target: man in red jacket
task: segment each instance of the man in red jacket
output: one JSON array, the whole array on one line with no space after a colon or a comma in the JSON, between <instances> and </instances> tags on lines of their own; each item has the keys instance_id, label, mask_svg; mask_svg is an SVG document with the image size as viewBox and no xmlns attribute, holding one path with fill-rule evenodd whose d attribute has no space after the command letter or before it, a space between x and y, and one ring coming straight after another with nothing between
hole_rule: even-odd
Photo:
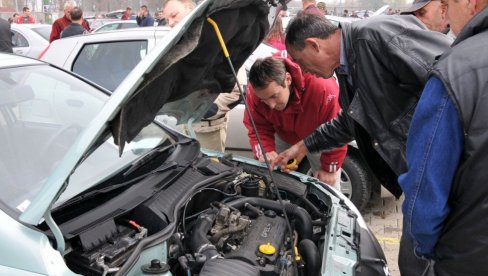
<instances>
[{"instance_id":1,"label":"man in red jacket","mask_svg":"<svg viewBox=\"0 0 488 276\"><path fill-rule=\"evenodd\" d=\"M73 8L77 6L76 2L72 0L68 0L64 5L64 16L55 20L52 26L52 28L50 36L50 43L55 40L59 39L60 37L61 32L68 26L72 23L70 17L70 13ZM87 21L83 19L82 25L84 29L88 32L90 31L89 25L88 25Z\"/></svg>"},{"instance_id":2,"label":"man in red jacket","mask_svg":"<svg viewBox=\"0 0 488 276\"><path fill-rule=\"evenodd\" d=\"M268 57L256 61L250 69L249 78L250 84L246 99L249 110L255 122L267 158L271 161L278 155L277 151L285 150L287 146L294 144L310 134L320 125L336 117L340 109L338 98L339 88L334 78L326 79L316 77L310 74L303 74L299 66L290 60L276 57ZM311 154L307 156L315 176L320 180L340 190L340 169L347 151L347 145L329 152L324 152L320 154ZM264 161L258 142L247 113L244 113L244 123L247 129L252 150L256 159Z\"/></svg>"},{"instance_id":3,"label":"man in red jacket","mask_svg":"<svg viewBox=\"0 0 488 276\"><path fill-rule=\"evenodd\" d=\"M35 23L35 19L31 16L30 11L31 10L27 7L23 7L23 15L18 17L15 23L20 24L33 24Z\"/></svg>"}]
</instances>

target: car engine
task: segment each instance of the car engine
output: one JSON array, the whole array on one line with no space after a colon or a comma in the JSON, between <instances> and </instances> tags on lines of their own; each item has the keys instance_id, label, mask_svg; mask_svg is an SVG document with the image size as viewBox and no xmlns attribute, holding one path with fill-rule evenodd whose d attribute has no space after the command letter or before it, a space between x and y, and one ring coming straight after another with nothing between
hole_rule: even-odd
<instances>
[{"instance_id":1,"label":"car engine","mask_svg":"<svg viewBox=\"0 0 488 276\"><path fill-rule=\"evenodd\" d=\"M273 172L276 189L272 189L271 180L267 169L233 161L224 157L217 159L204 156L190 165L176 162L166 162L158 177L146 178L139 183L113 192L111 196L100 196L57 210L54 214L67 243L66 263L72 271L85 275L125 275L124 266L144 248L159 241L166 243L166 259L158 259L139 267L142 275L171 273L171 275L236 275L316 275L320 272L322 251L328 220L329 199L312 186L306 185L297 178L288 174Z\"/></svg>"}]
</instances>

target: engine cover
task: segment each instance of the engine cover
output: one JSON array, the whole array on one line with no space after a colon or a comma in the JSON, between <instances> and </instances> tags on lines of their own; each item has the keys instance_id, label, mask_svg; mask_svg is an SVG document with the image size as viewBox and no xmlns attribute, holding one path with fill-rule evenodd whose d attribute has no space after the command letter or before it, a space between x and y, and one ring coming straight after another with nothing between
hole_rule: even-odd
<instances>
[{"instance_id":1,"label":"engine cover","mask_svg":"<svg viewBox=\"0 0 488 276\"><path fill-rule=\"evenodd\" d=\"M285 234L287 230L286 226L286 222L282 217L278 216L273 212L264 212L269 216L261 215L256 219L252 221L241 243L238 247L225 255L226 258L239 259L253 265L264 266L267 264L274 264L279 254L281 247L284 242ZM269 244L276 249L274 254L264 254L259 251L259 246L265 244Z\"/></svg>"}]
</instances>

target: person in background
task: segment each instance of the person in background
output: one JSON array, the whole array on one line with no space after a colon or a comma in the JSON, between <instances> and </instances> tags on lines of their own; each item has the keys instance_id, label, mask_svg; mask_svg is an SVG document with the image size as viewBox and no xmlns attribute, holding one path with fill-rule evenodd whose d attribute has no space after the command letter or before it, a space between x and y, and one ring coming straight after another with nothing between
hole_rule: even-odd
<instances>
[{"instance_id":1,"label":"person in background","mask_svg":"<svg viewBox=\"0 0 488 276\"><path fill-rule=\"evenodd\" d=\"M14 21L14 23L21 24L33 24L35 23L35 19L30 15L30 9L27 7L23 7L23 12L22 16L17 17L16 21Z\"/></svg>"},{"instance_id":2,"label":"person in background","mask_svg":"<svg viewBox=\"0 0 488 276\"><path fill-rule=\"evenodd\" d=\"M346 8L343 12L342 18L343 17L348 17L349 16L349 12ZM357 13L356 16L357 18Z\"/></svg>"},{"instance_id":3,"label":"person in background","mask_svg":"<svg viewBox=\"0 0 488 276\"><path fill-rule=\"evenodd\" d=\"M12 36L10 23L6 20L2 18L0 18L0 52L12 53L13 52L12 47Z\"/></svg>"},{"instance_id":4,"label":"person in background","mask_svg":"<svg viewBox=\"0 0 488 276\"><path fill-rule=\"evenodd\" d=\"M317 7L322 13L322 15L327 15L327 11L325 2L319 2L317 3Z\"/></svg>"},{"instance_id":5,"label":"person in background","mask_svg":"<svg viewBox=\"0 0 488 276\"><path fill-rule=\"evenodd\" d=\"M264 42L268 44L274 48L279 50L282 51L286 50L285 43L285 36L283 28L282 19L283 18L279 15L278 15L271 29L268 34L264 40Z\"/></svg>"},{"instance_id":6,"label":"person in background","mask_svg":"<svg viewBox=\"0 0 488 276\"><path fill-rule=\"evenodd\" d=\"M136 18L136 19L138 26L143 27L154 26L154 19L151 15L146 5L142 5Z\"/></svg>"},{"instance_id":7,"label":"person in background","mask_svg":"<svg viewBox=\"0 0 488 276\"><path fill-rule=\"evenodd\" d=\"M193 123L192 127L202 147L223 152L225 149L225 143L227 135L227 125L228 117L227 113L241 101L239 89L238 90L237 84L231 93L221 93L212 104L209 108L201 121ZM164 17L165 17L170 27L174 27L197 6L190 0L168 0L164 2L162 9ZM240 83L244 85L247 81L246 79L245 70L238 70L238 78Z\"/></svg>"},{"instance_id":8,"label":"person in background","mask_svg":"<svg viewBox=\"0 0 488 276\"><path fill-rule=\"evenodd\" d=\"M168 25L172 28L178 23L196 7L195 3L191 0L168 0L164 2L162 10L163 10L163 16L166 20Z\"/></svg>"},{"instance_id":9,"label":"person in background","mask_svg":"<svg viewBox=\"0 0 488 276\"><path fill-rule=\"evenodd\" d=\"M290 60L274 57L268 57L263 59L259 59L252 65L249 75L250 84L246 98L249 110L253 118L267 158L271 163L278 153L312 133L319 125L336 117L340 109L338 98L339 90L335 78L324 79L308 74L303 74L299 66ZM316 154L307 154L307 158L316 177L321 181L335 188L340 191L340 169L347 152L347 145L330 151ZM255 158L264 163L264 157L248 115L245 111L243 121L248 131L250 143Z\"/></svg>"},{"instance_id":10,"label":"person in background","mask_svg":"<svg viewBox=\"0 0 488 276\"><path fill-rule=\"evenodd\" d=\"M488 275L488 245L488 225L486 221L488 214L488 176L486 164L488 164L488 108L488 35L488 0L446 0L442 2L447 6L447 16L450 27L457 38L451 46L436 62L418 103L409 130L406 155L408 164L408 171L399 177L399 182L406 195L402 206L404 223L402 239L400 245L399 263L400 271L404 276L431 275ZM423 262L419 269L413 269L412 263Z\"/></svg>"},{"instance_id":11,"label":"person in background","mask_svg":"<svg viewBox=\"0 0 488 276\"><path fill-rule=\"evenodd\" d=\"M429 30L440 32L445 32L448 27L446 19L446 5L438 0L415 0L408 8L404 10L401 14L412 14L422 21L426 26Z\"/></svg>"},{"instance_id":12,"label":"person in background","mask_svg":"<svg viewBox=\"0 0 488 276\"><path fill-rule=\"evenodd\" d=\"M164 14L163 10L161 10L158 12L157 25L159 26L163 26L167 25L167 22L164 16Z\"/></svg>"},{"instance_id":13,"label":"person in background","mask_svg":"<svg viewBox=\"0 0 488 276\"><path fill-rule=\"evenodd\" d=\"M8 20L9 23L16 23L18 19L18 17L21 16L17 13L14 13Z\"/></svg>"},{"instance_id":14,"label":"person in background","mask_svg":"<svg viewBox=\"0 0 488 276\"><path fill-rule=\"evenodd\" d=\"M79 35L87 33L87 30L82 26L83 22L83 14L82 9L78 7L74 7L70 12L71 24L66 27L60 34L60 38L63 38L71 36Z\"/></svg>"},{"instance_id":15,"label":"person in background","mask_svg":"<svg viewBox=\"0 0 488 276\"><path fill-rule=\"evenodd\" d=\"M132 14L132 8L130 7L126 7L126 9L124 13L121 18L121 20L129 20Z\"/></svg>"},{"instance_id":16,"label":"person in background","mask_svg":"<svg viewBox=\"0 0 488 276\"><path fill-rule=\"evenodd\" d=\"M302 8L301 12L309 14L323 15L322 11L317 8L315 0L302 0Z\"/></svg>"},{"instance_id":17,"label":"person in background","mask_svg":"<svg viewBox=\"0 0 488 276\"><path fill-rule=\"evenodd\" d=\"M59 39L61 33L64 29L65 28L71 24L71 20L70 15L71 10L77 6L76 2L72 0L68 0L64 5L64 16L55 20L52 26L52 28L49 41L52 42L55 40ZM88 32L89 32L90 28L88 22L85 20L83 20L82 25L84 29Z\"/></svg>"}]
</instances>

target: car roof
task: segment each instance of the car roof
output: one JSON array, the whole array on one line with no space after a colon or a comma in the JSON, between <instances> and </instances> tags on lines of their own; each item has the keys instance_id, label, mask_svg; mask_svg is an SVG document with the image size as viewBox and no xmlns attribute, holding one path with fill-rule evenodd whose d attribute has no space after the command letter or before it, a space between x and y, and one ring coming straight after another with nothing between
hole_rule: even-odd
<instances>
[{"instance_id":1,"label":"car roof","mask_svg":"<svg viewBox=\"0 0 488 276\"><path fill-rule=\"evenodd\" d=\"M38 60L17 55L4 53L0 53L0 68L17 67L17 66L36 65L45 64L47 63Z\"/></svg>"},{"instance_id":2,"label":"car roof","mask_svg":"<svg viewBox=\"0 0 488 276\"><path fill-rule=\"evenodd\" d=\"M21 28L30 29L42 27L47 27L51 28L53 26L49 24L14 24L16 23L10 25L12 26L10 27L15 28Z\"/></svg>"},{"instance_id":3,"label":"car roof","mask_svg":"<svg viewBox=\"0 0 488 276\"><path fill-rule=\"evenodd\" d=\"M127 40L130 39L138 39L148 37L152 37L159 33L165 34L171 30L171 28L167 26L157 26L155 27L145 27L143 28L139 27L123 29L104 32L98 33L91 33L77 36L73 36L53 41L53 43L60 43L64 40L67 44L69 41L78 41L82 42L99 41Z\"/></svg>"}]
</instances>

